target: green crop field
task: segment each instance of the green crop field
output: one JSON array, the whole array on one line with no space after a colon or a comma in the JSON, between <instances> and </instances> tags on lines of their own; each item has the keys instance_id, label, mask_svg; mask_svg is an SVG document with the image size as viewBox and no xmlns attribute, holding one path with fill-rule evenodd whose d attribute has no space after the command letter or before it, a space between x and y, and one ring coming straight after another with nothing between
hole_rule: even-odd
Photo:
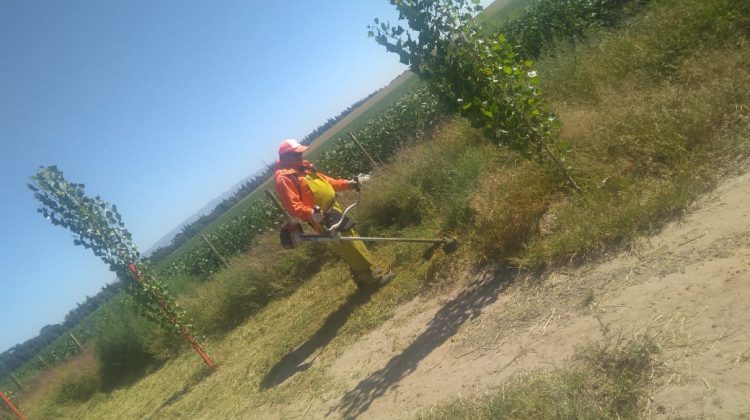
<instances>
[{"instance_id":1,"label":"green crop field","mask_svg":"<svg viewBox=\"0 0 750 420\"><path fill-rule=\"evenodd\" d=\"M410 72L405 72L394 80L387 86L382 89L379 93L363 104L337 124L332 127L312 143L308 155L308 159L314 159L329 148L330 140L342 137L346 137L347 133L354 132L364 124L378 114L393 104L407 92L417 86L420 82L418 77Z\"/></svg>"}]
</instances>

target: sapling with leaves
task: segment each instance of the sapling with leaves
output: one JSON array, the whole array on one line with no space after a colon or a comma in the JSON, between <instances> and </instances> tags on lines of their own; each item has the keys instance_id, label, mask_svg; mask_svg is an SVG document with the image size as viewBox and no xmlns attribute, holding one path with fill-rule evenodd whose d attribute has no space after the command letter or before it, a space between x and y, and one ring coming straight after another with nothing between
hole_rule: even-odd
<instances>
[{"instance_id":1,"label":"sapling with leaves","mask_svg":"<svg viewBox=\"0 0 750 420\"><path fill-rule=\"evenodd\" d=\"M94 198L86 196L84 184L70 183L56 166L39 167L28 186L40 204L38 212L55 225L68 229L74 236L74 245L80 245L91 250L107 264L127 286L126 290L132 295L139 309L144 316L170 330L182 334L200 355L208 367L214 364L193 336L185 313L167 291L165 285L154 276L147 262L143 260L115 205L109 204L98 196Z\"/></svg>"},{"instance_id":2,"label":"sapling with leaves","mask_svg":"<svg viewBox=\"0 0 750 420\"><path fill-rule=\"evenodd\" d=\"M406 64L436 93L446 108L467 118L474 127L481 129L486 136L501 145L505 145L526 157L551 158L572 188L581 191L569 173L556 131L559 122L544 101L539 88L539 78L532 61L519 56L503 34L483 36L474 15L482 10L478 0L389 0L399 11L399 20L405 20L408 26L377 20L369 28L369 35L390 52L398 54L402 63Z\"/></svg>"}]
</instances>

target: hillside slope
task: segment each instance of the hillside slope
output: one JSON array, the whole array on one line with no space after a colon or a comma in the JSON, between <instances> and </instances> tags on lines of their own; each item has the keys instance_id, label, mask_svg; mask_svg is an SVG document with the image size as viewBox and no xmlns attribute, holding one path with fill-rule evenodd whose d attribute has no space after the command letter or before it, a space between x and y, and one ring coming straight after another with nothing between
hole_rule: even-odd
<instances>
[{"instance_id":1,"label":"hillside slope","mask_svg":"<svg viewBox=\"0 0 750 420\"><path fill-rule=\"evenodd\" d=\"M403 306L393 318L338 356L328 372L344 389L317 390L294 406L270 406L251 414L271 418L321 418L325 416L371 418L407 418L432 404L489 390L526 371L561 367L579 344L647 331L662 348L661 358L667 371L655 379L650 415L685 418L737 418L750 412L750 319L746 309L750 288L750 172L728 180L693 206L691 214L667 226L659 235L643 238L632 251L612 255L608 261L548 273L542 278L527 276L512 279L513 273L481 273L466 287L432 300L417 299ZM287 368L290 372L309 363L315 366L318 350L307 359Z\"/></svg>"}]
</instances>

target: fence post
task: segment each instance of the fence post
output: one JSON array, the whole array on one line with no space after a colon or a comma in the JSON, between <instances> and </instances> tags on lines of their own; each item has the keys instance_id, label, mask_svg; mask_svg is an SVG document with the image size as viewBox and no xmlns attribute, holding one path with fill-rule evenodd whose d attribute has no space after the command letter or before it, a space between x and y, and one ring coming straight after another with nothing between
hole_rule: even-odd
<instances>
[{"instance_id":1,"label":"fence post","mask_svg":"<svg viewBox=\"0 0 750 420\"><path fill-rule=\"evenodd\" d=\"M214 255L218 258L225 268L226 268L230 267L228 263L224 258L218 251L204 235L200 235L202 240L206 243Z\"/></svg>"},{"instance_id":2,"label":"fence post","mask_svg":"<svg viewBox=\"0 0 750 420\"><path fill-rule=\"evenodd\" d=\"M50 365L45 361L47 360L43 359L41 355L38 355L38 359L45 367L45 368L49 369L50 367Z\"/></svg>"},{"instance_id":3,"label":"fence post","mask_svg":"<svg viewBox=\"0 0 750 420\"><path fill-rule=\"evenodd\" d=\"M378 164L367 151L360 143L352 133L348 133L348 134L354 142L360 149L366 157L370 163L371 164L371 168L374 169L378 167Z\"/></svg>"},{"instance_id":4,"label":"fence post","mask_svg":"<svg viewBox=\"0 0 750 420\"><path fill-rule=\"evenodd\" d=\"M27 420L27 417L20 412L20 411L10 400L1 390L0 393L0 398L20 420Z\"/></svg>"},{"instance_id":5,"label":"fence post","mask_svg":"<svg viewBox=\"0 0 750 420\"><path fill-rule=\"evenodd\" d=\"M10 373L10 376L13 381L18 387L21 392L25 391L25 389L23 385L20 381L15 375L14 373Z\"/></svg>"},{"instance_id":6,"label":"fence post","mask_svg":"<svg viewBox=\"0 0 750 420\"><path fill-rule=\"evenodd\" d=\"M69 336L70 336L81 351L83 350L83 346L82 345L79 341L73 334L72 332L68 332Z\"/></svg>"}]
</instances>

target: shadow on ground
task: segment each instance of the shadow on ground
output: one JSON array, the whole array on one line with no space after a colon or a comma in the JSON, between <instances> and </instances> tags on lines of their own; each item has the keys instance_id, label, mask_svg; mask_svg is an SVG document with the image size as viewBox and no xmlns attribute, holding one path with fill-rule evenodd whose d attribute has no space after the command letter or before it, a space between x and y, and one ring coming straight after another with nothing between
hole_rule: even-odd
<instances>
[{"instance_id":1,"label":"shadow on ground","mask_svg":"<svg viewBox=\"0 0 750 420\"><path fill-rule=\"evenodd\" d=\"M466 289L439 310L421 335L401 353L390 360L384 368L371 374L360 382L356 387L345 394L337 406L331 409L329 415L337 411L345 418L354 418L367 411L373 401L379 398L417 368L418 364L435 349L453 336L464 323L479 316L482 309L496 301L499 295L512 277L512 272L508 270L501 273L488 273L478 278Z\"/></svg>"},{"instance_id":2,"label":"shadow on ground","mask_svg":"<svg viewBox=\"0 0 750 420\"><path fill-rule=\"evenodd\" d=\"M159 417L156 416L160 411L179 401L185 396L192 391L195 386L199 384L208 377L215 372L215 369L204 367L191 376L186 382L182 389L176 392L166 400L158 407L149 414L145 415L143 418L148 420Z\"/></svg>"},{"instance_id":3,"label":"shadow on ground","mask_svg":"<svg viewBox=\"0 0 750 420\"><path fill-rule=\"evenodd\" d=\"M304 343L283 357L265 376L260 384L261 389L269 389L281 384L297 373L304 371L312 365L314 358L310 358L317 350L325 347L337 334L339 330L346 322L354 310L359 306L369 301L372 293L368 291L358 290L350 296L346 302L335 311L329 315L324 323L318 331Z\"/></svg>"}]
</instances>

